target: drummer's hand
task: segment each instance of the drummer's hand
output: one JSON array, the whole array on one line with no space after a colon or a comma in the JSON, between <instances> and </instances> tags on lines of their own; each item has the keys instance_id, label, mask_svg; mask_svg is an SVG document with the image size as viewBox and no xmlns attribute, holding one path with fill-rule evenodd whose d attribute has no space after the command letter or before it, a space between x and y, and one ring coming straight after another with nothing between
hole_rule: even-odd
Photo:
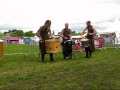
<instances>
[{"instance_id":1,"label":"drummer's hand","mask_svg":"<svg viewBox=\"0 0 120 90\"><path fill-rule=\"evenodd\" d=\"M81 35L85 34L83 33L85 32L81 32Z\"/></svg>"},{"instance_id":2,"label":"drummer's hand","mask_svg":"<svg viewBox=\"0 0 120 90\"><path fill-rule=\"evenodd\" d=\"M62 38L65 38L63 37L65 36L61 35Z\"/></svg>"},{"instance_id":3,"label":"drummer's hand","mask_svg":"<svg viewBox=\"0 0 120 90\"><path fill-rule=\"evenodd\" d=\"M52 38L51 34L49 37L50 38Z\"/></svg>"},{"instance_id":4,"label":"drummer's hand","mask_svg":"<svg viewBox=\"0 0 120 90\"><path fill-rule=\"evenodd\" d=\"M71 34L67 35L70 37L71 37Z\"/></svg>"},{"instance_id":5,"label":"drummer's hand","mask_svg":"<svg viewBox=\"0 0 120 90\"><path fill-rule=\"evenodd\" d=\"M88 33L89 35L93 35L93 33Z\"/></svg>"},{"instance_id":6,"label":"drummer's hand","mask_svg":"<svg viewBox=\"0 0 120 90\"><path fill-rule=\"evenodd\" d=\"M67 37L63 37L66 39L67 39Z\"/></svg>"}]
</instances>

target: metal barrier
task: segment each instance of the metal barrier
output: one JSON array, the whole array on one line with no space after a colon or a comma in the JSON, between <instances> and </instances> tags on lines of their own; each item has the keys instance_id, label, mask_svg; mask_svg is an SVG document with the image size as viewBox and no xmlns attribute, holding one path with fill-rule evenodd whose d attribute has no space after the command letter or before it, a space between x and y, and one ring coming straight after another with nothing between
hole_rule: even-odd
<instances>
[{"instance_id":1,"label":"metal barrier","mask_svg":"<svg viewBox=\"0 0 120 90\"><path fill-rule=\"evenodd\" d=\"M105 37L104 40L104 46L106 49L109 48L113 48L118 49L120 45L120 43L118 42L120 42L118 38L115 38L115 40L113 40L109 37Z\"/></svg>"},{"instance_id":2,"label":"metal barrier","mask_svg":"<svg viewBox=\"0 0 120 90\"><path fill-rule=\"evenodd\" d=\"M104 46L104 39L99 37L100 38L94 38L94 40L95 48L98 49L102 50L105 49ZM82 47L81 40L83 38L72 38L75 42L77 44L73 45L73 50L81 51L81 52L85 49Z\"/></svg>"},{"instance_id":3,"label":"metal barrier","mask_svg":"<svg viewBox=\"0 0 120 90\"><path fill-rule=\"evenodd\" d=\"M94 39L95 48L98 49L100 49L102 51L103 50L107 50L107 48L112 48L119 49L120 47L120 39L116 38L115 42L113 42L110 38L106 38L96 37ZM77 44L76 43L73 47L74 50L81 51L81 52L85 49L82 48L81 41L82 38L72 38Z\"/></svg>"},{"instance_id":4,"label":"metal barrier","mask_svg":"<svg viewBox=\"0 0 120 90\"><path fill-rule=\"evenodd\" d=\"M36 56L36 53L39 53L39 46L38 45L24 44L4 44L4 49L3 47L4 53L4 55L10 55L23 54L25 55L26 58L28 54L32 54Z\"/></svg>"},{"instance_id":5,"label":"metal barrier","mask_svg":"<svg viewBox=\"0 0 120 90\"><path fill-rule=\"evenodd\" d=\"M11 41L6 41L6 38L4 41L3 52L4 50L4 55L14 55L21 54L25 55L26 58L28 54L31 54L37 57L37 55L35 54L39 53L39 49L38 42L33 42L32 40L27 44L17 42L19 41L15 41L9 42Z\"/></svg>"},{"instance_id":6,"label":"metal barrier","mask_svg":"<svg viewBox=\"0 0 120 90\"><path fill-rule=\"evenodd\" d=\"M4 51L3 55L14 55L21 54L25 55L26 58L28 55L29 54L31 54L35 56L36 57L38 56L35 54L40 53L39 48L38 42L33 41L29 41L31 42L27 44L20 44L16 41L13 41L13 43L11 43L8 41L4 41L3 51ZM120 47L119 41L120 43L119 39L116 39L116 42L114 43L109 39L103 38L105 39L101 38L95 38L95 47L101 50L105 49L106 50L108 48L116 48L116 49L120 48L119 45ZM85 50L81 47L80 39L81 41L81 38L75 38L72 40L76 40L78 43L72 46L75 47L72 49L79 51L83 52L81 51Z\"/></svg>"}]
</instances>

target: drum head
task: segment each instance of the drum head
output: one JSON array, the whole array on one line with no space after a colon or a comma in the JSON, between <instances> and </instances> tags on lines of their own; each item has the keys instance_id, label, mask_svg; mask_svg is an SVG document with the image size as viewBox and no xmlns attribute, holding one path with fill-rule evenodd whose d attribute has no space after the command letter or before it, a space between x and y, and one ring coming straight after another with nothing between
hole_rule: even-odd
<instances>
[{"instance_id":1,"label":"drum head","mask_svg":"<svg viewBox=\"0 0 120 90\"><path fill-rule=\"evenodd\" d=\"M85 38L86 39L81 39L81 41L89 41L89 39Z\"/></svg>"}]
</instances>

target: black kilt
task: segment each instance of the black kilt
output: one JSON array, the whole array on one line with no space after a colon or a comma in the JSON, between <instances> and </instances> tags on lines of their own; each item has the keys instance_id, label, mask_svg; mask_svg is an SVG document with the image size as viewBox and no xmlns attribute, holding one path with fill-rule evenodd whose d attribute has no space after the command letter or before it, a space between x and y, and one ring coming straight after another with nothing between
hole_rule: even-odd
<instances>
[{"instance_id":1,"label":"black kilt","mask_svg":"<svg viewBox=\"0 0 120 90\"><path fill-rule=\"evenodd\" d=\"M67 41L63 41L62 44L62 50L63 54L65 57L72 56L72 43L73 45L72 41L66 40Z\"/></svg>"}]
</instances>

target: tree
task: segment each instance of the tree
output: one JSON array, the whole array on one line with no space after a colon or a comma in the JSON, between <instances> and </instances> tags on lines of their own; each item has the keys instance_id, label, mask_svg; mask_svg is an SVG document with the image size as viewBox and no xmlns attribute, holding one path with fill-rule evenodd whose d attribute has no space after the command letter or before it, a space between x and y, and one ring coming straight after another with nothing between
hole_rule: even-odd
<instances>
[{"instance_id":1,"label":"tree","mask_svg":"<svg viewBox=\"0 0 120 90\"><path fill-rule=\"evenodd\" d=\"M14 29L10 31L12 32L19 31L15 29Z\"/></svg>"},{"instance_id":2,"label":"tree","mask_svg":"<svg viewBox=\"0 0 120 90\"><path fill-rule=\"evenodd\" d=\"M5 32L3 34L5 35L9 32Z\"/></svg>"},{"instance_id":3,"label":"tree","mask_svg":"<svg viewBox=\"0 0 120 90\"><path fill-rule=\"evenodd\" d=\"M23 30L13 30L10 35L10 36L19 37L23 37L24 35L24 34Z\"/></svg>"},{"instance_id":4,"label":"tree","mask_svg":"<svg viewBox=\"0 0 120 90\"><path fill-rule=\"evenodd\" d=\"M27 31L29 32L25 32L25 36L30 37L36 36L34 35L36 34L32 32L34 31Z\"/></svg>"},{"instance_id":5,"label":"tree","mask_svg":"<svg viewBox=\"0 0 120 90\"><path fill-rule=\"evenodd\" d=\"M73 35L77 32L74 31L72 31L72 35Z\"/></svg>"},{"instance_id":6,"label":"tree","mask_svg":"<svg viewBox=\"0 0 120 90\"><path fill-rule=\"evenodd\" d=\"M62 32L58 32L58 35L62 34L60 33Z\"/></svg>"},{"instance_id":7,"label":"tree","mask_svg":"<svg viewBox=\"0 0 120 90\"><path fill-rule=\"evenodd\" d=\"M5 35L2 33L0 33L0 37L3 37Z\"/></svg>"}]
</instances>

